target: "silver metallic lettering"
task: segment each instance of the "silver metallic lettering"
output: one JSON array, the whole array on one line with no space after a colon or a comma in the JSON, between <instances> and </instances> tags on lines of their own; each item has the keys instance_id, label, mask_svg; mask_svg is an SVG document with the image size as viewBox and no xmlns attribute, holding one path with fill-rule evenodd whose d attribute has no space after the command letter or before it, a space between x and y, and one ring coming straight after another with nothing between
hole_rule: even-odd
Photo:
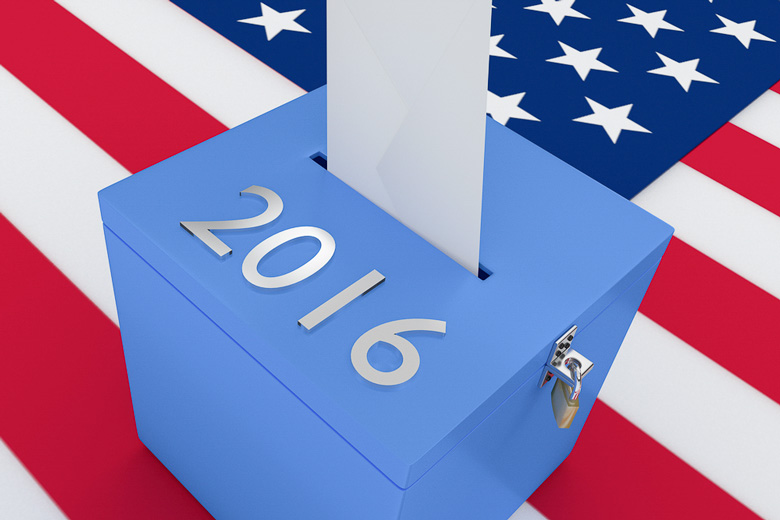
<instances>
[{"instance_id":1,"label":"silver metallic lettering","mask_svg":"<svg viewBox=\"0 0 780 520\"><path fill-rule=\"evenodd\" d=\"M416 318L391 321L375 327L360 336L353 346L351 354L352 363L357 372L365 379L378 385L391 386L402 384L415 375L419 368L420 362L420 356L413 344L397 334L404 332L417 331L437 332L442 334L446 334L446 321ZM403 358L402 364L397 369L387 372L376 370L368 361L368 352L371 347L378 342L384 342L392 345L400 352Z\"/></svg>"},{"instance_id":2,"label":"silver metallic lettering","mask_svg":"<svg viewBox=\"0 0 780 520\"><path fill-rule=\"evenodd\" d=\"M199 239L219 256L223 257L232 253L232 249L213 234L211 230L232 230L254 228L267 224L278 218L282 211L283 205L281 198L272 190L254 185L242 191L239 195L254 195L262 198L267 202L268 206L264 212L256 216L243 219L219 221L184 221L180 222L181 227Z\"/></svg>"},{"instance_id":3,"label":"silver metallic lettering","mask_svg":"<svg viewBox=\"0 0 780 520\"><path fill-rule=\"evenodd\" d=\"M334 296L300 319L297 323L309 330L311 330L332 315L360 296L367 293L386 280L384 276L376 270L373 270Z\"/></svg>"},{"instance_id":4,"label":"silver metallic lettering","mask_svg":"<svg viewBox=\"0 0 780 520\"><path fill-rule=\"evenodd\" d=\"M313 275L328 263L335 251L335 240L328 232L320 228L309 226L302 226L285 230L275 234L262 241L249 252L242 265L242 272L246 280L258 287L273 289L286 287L299 282ZM260 261L271 251L289 241L304 237L314 237L320 242L320 248L316 255L304 264L290 272L279 276L269 277L259 274L257 268Z\"/></svg>"}]
</instances>

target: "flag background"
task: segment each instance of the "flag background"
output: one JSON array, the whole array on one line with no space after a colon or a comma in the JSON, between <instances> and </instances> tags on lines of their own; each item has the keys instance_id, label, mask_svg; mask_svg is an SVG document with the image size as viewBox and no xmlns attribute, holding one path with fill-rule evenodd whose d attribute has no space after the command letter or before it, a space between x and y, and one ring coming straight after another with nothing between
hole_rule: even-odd
<instances>
[{"instance_id":1,"label":"flag background","mask_svg":"<svg viewBox=\"0 0 780 520\"><path fill-rule=\"evenodd\" d=\"M0 518L193 518L208 516L136 439L96 198L97 190L185 148L302 94L303 90L174 5L164 1L33 0L0 8L0 228L4 244L0 334ZM771 375L772 327L780 316L780 88L775 86L634 198L635 202L676 227L675 237L573 454L514 517L555 519L572 513L559 499L558 488L577 489L581 518L729 517L780 517L775 497L780 449L774 439L780 428L780 394Z\"/></svg>"}]
</instances>

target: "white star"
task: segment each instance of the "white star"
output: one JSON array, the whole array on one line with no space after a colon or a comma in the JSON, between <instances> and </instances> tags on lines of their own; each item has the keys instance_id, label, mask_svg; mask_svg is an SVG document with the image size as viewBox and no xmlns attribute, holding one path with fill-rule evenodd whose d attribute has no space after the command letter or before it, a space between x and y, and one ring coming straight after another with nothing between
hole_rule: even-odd
<instances>
[{"instance_id":1,"label":"white star","mask_svg":"<svg viewBox=\"0 0 780 520\"><path fill-rule=\"evenodd\" d=\"M490 36L490 50L489 55L492 56L516 59L515 56L502 49L498 47L499 42L503 39L504 35L502 33L501 35Z\"/></svg>"},{"instance_id":2,"label":"white star","mask_svg":"<svg viewBox=\"0 0 780 520\"><path fill-rule=\"evenodd\" d=\"M664 20L667 11L663 10L649 13L630 5L626 4L632 12L634 16L618 20L620 22L643 26L654 39L659 29L663 29L683 32L683 30Z\"/></svg>"},{"instance_id":3,"label":"white star","mask_svg":"<svg viewBox=\"0 0 780 520\"><path fill-rule=\"evenodd\" d=\"M739 23L734 22L720 15L716 15L724 25L724 27L711 30L710 32L734 36L748 49L752 40L774 42L776 41L766 36L755 31L756 20Z\"/></svg>"},{"instance_id":4,"label":"white star","mask_svg":"<svg viewBox=\"0 0 780 520\"><path fill-rule=\"evenodd\" d=\"M286 12L278 12L264 3L261 3L261 16L238 20L238 22L256 25L264 27L268 41L272 40L274 37L284 30L307 33L311 32L299 24L294 20L306 10L304 9Z\"/></svg>"},{"instance_id":5,"label":"white star","mask_svg":"<svg viewBox=\"0 0 780 520\"><path fill-rule=\"evenodd\" d=\"M574 119L573 121L595 125L603 127L613 143L617 143L618 138L623 130L647 133L651 132L628 118L628 115L634 104L626 105L610 109L586 97L585 98L594 114L588 115Z\"/></svg>"},{"instance_id":6,"label":"white star","mask_svg":"<svg viewBox=\"0 0 780 520\"><path fill-rule=\"evenodd\" d=\"M519 105L526 93L524 92L502 97L494 94L488 90L487 97L487 114L491 115L493 119L505 126L510 118L522 119L532 121L538 121L540 120L519 107Z\"/></svg>"},{"instance_id":7,"label":"white star","mask_svg":"<svg viewBox=\"0 0 780 520\"><path fill-rule=\"evenodd\" d=\"M717 81L697 71L696 69L700 60L694 59L682 62L678 62L657 52L658 56L664 64L664 67L659 68L647 71L648 73L671 77L677 80L677 81L687 93L693 80L696 81L719 84Z\"/></svg>"},{"instance_id":8,"label":"white star","mask_svg":"<svg viewBox=\"0 0 780 520\"><path fill-rule=\"evenodd\" d=\"M545 60L554 63L572 66L584 82L591 70L614 72L618 71L607 65L597 59L602 49L602 47L584 51L579 51L559 41L558 42L565 54L565 55Z\"/></svg>"},{"instance_id":9,"label":"white star","mask_svg":"<svg viewBox=\"0 0 780 520\"><path fill-rule=\"evenodd\" d=\"M560 25L563 20L567 17L590 19L589 17L573 9L572 6L576 0L541 0L541 4L525 7L525 9L548 13L557 25Z\"/></svg>"}]
</instances>

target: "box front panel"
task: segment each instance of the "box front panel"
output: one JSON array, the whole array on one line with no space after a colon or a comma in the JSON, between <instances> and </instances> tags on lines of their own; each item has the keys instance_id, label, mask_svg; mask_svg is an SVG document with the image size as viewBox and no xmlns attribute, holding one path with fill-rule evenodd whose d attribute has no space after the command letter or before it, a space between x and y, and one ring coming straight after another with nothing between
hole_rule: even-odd
<instances>
[{"instance_id":1,"label":"box front panel","mask_svg":"<svg viewBox=\"0 0 780 520\"><path fill-rule=\"evenodd\" d=\"M106 235L117 297L134 408L140 438L216 518L250 518L437 519L506 519L569 454L655 270L649 271L602 314L578 333L575 346L597 364L585 379L580 410L570 430L556 428L549 397L551 385L537 389L538 372L408 490L399 489L271 375L223 331L107 229Z\"/></svg>"},{"instance_id":2,"label":"box front panel","mask_svg":"<svg viewBox=\"0 0 780 520\"><path fill-rule=\"evenodd\" d=\"M106 233L136 422L140 439L217 519L285 519L322 518L391 520L397 518L402 492L181 294L111 232Z\"/></svg>"}]
</instances>

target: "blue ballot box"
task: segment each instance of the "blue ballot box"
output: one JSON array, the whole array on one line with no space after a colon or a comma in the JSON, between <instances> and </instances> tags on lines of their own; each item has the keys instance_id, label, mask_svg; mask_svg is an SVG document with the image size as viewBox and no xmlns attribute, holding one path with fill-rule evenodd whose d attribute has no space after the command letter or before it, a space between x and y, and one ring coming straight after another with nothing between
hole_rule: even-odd
<instances>
[{"instance_id":1,"label":"blue ballot box","mask_svg":"<svg viewBox=\"0 0 780 520\"><path fill-rule=\"evenodd\" d=\"M488 120L485 163L480 277L474 276L329 173L321 164L326 151L326 93L323 88L192 148L99 192L136 423L140 439L216 518L288 519L506 519L570 453L672 233L667 225L501 125ZM557 340L576 324L573 348L594 363L581 388L579 411L569 429L559 429L553 414L550 384L540 387Z\"/></svg>"}]
</instances>

